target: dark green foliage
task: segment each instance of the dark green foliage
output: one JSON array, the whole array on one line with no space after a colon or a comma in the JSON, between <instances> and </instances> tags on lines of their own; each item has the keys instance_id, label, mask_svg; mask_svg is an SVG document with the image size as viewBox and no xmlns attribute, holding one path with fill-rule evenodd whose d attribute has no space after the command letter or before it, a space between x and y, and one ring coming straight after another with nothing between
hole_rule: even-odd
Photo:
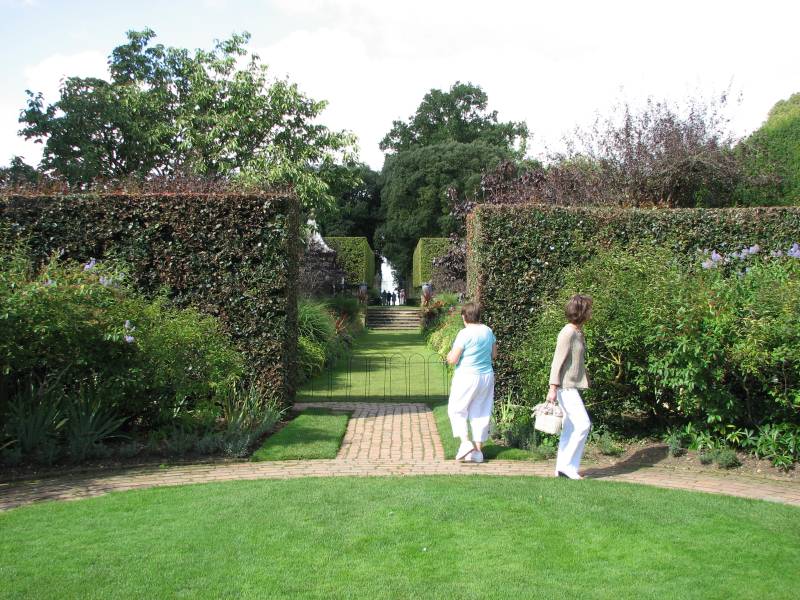
<instances>
[{"instance_id":1,"label":"dark green foliage","mask_svg":"<svg viewBox=\"0 0 800 600\"><path fill-rule=\"evenodd\" d=\"M5 186L13 186L20 185L37 184L41 178L41 174L33 167L25 163L23 159L18 156L13 156L8 167L0 167L0 185Z\"/></svg>"},{"instance_id":2,"label":"dark green foliage","mask_svg":"<svg viewBox=\"0 0 800 600\"><path fill-rule=\"evenodd\" d=\"M784 204L800 204L800 93L796 93L785 100L779 101L770 111L765 123L737 148L753 171L768 168L773 169L782 181L778 191ZM768 199L774 201L780 198L768 198L749 189L744 198L747 203L763 202Z\"/></svg>"},{"instance_id":3,"label":"dark green foliage","mask_svg":"<svg viewBox=\"0 0 800 600\"><path fill-rule=\"evenodd\" d=\"M498 165L502 161L511 157L509 150L481 142L464 143L452 141L417 147L387 157L382 173L384 182L381 192L381 204L385 222L377 229L376 238L380 240L379 250L400 273L411 273L413 248L420 238L446 236L459 230L460 224L451 213L452 206L448 196L448 190L453 189L458 196L472 195L478 190L482 173Z\"/></svg>"},{"instance_id":4,"label":"dark green foliage","mask_svg":"<svg viewBox=\"0 0 800 600\"><path fill-rule=\"evenodd\" d=\"M328 209L318 212L316 221L323 237L366 237L370 246L374 247L374 233L380 221L380 191L379 174L362 163L351 166L328 166L320 171L320 176L326 180L330 189L330 194L335 200L334 205ZM342 176L336 177L330 175L343 172Z\"/></svg>"},{"instance_id":5,"label":"dark green foliage","mask_svg":"<svg viewBox=\"0 0 800 600\"><path fill-rule=\"evenodd\" d=\"M471 296L481 302L487 323L497 335L500 355L496 367L500 391L520 385L509 358L510 351L517 347L537 318L542 305L563 286L565 269L581 264L613 245L620 247L662 248L696 265L699 250L715 248L725 253L758 243L765 249L787 248L800 239L800 209L786 208L648 210L644 209L562 208L499 205L478 207L469 222L468 257L468 283Z\"/></svg>"},{"instance_id":6,"label":"dark green foliage","mask_svg":"<svg viewBox=\"0 0 800 600\"><path fill-rule=\"evenodd\" d=\"M347 273L348 283L355 285L365 283L371 287L375 276L375 254L369 245L366 237L326 237L325 242L337 252L336 261Z\"/></svg>"},{"instance_id":7,"label":"dark green foliage","mask_svg":"<svg viewBox=\"0 0 800 600\"><path fill-rule=\"evenodd\" d=\"M488 96L479 85L457 82L446 92L434 88L426 94L416 112L407 122L394 121L392 128L380 144L381 149L401 152L420 147L452 142L466 144L477 142L503 149L513 149L519 158L524 157L528 133L527 126L522 122L498 122L497 111L488 111Z\"/></svg>"},{"instance_id":8,"label":"dark green foliage","mask_svg":"<svg viewBox=\"0 0 800 600\"><path fill-rule=\"evenodd\" d=\"M420 287L423 283L430 282L432 277L433 269L432 261L442 256L448 251L451 241L447 238L421 238L416 245L413 255L413 287Z\"/></svg>"},{"instance_id":9,"label":"dark green foliage","mask_svg":"<svg viewBox=\"0 0 800 600\"><path fill-rule=\"evenodd\" d=\"M722 448L717 450L713 454L713 460L717 463L720 468L729 469L737 467L742 464L734 450L727 448Z\"/></svg>"},{"instance_id":10,"label":"dark green foliage","mask_svg":"<svg viewBox=\"0 0 800 600\"><path fill-rule=\"evenodd\" d=\"M0 220L10 228L12 237L26 239L36 263L42 264L53 252L60 251L63 258L82 262L112 256L129 265L128 279L147 295L154 295L165 289L174 307L193 307L220 320L223 329L245 355L255 375L274 402L287 403L293 389L296 345L296 296L299 227L297 200L291 196L272 194L201 194L180 193L139 195L117 194L88 194L45 196L5 196L0 199ZM110 287L100 286L90 288L100 301L110 293ZM64 314L64 323L83 322ZM102 353L107 341L100 341L97 351ZM119 327L127 317L119 315ZM177 374L182 365L174 364Z\"/></svg>"}]
</instances>

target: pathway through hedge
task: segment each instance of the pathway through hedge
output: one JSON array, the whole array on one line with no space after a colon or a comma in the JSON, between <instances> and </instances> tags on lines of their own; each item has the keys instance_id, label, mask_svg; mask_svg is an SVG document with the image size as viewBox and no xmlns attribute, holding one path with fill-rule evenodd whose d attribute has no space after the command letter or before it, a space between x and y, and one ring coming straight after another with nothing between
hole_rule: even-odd
<instances>
[{"instance_id":1,"label":"pathway through hedge","mask_svg":"<svg viewBox=\"0 0 800 600\"><path fill-rule=\"evenodd\" d=\"M118 491L155 487L245 479L285 479L307 477L444 475L467 474L550 477L553 472L553 461L490 460L480 465L458 463L448 458L439 433L447 437L450 432L438 430L431 407L444 401L443 394L430 395L427 401L390 402L379 395L345 401L340 397L323 403L318 397L312 404L302 393L294 410L320 405L352 414L337 458L317 460L254 462L142 467L111 473L68 475L40 480L0 483L0 510L44 500L71 500ZM612 467L587 468L585 472L591 479L574 485L594 485L593 479L639 483L660 487L721 494L773 501L800 506L800 483L744 476L729 472L697 473L656 466L641 466L633 457ZM357 357L406 351L430 357L419 334L371 332L358 339ZM352 374L363 383L367 371ZM419 386L419 372L413 384Z\"/></svg>"}]
</instances>

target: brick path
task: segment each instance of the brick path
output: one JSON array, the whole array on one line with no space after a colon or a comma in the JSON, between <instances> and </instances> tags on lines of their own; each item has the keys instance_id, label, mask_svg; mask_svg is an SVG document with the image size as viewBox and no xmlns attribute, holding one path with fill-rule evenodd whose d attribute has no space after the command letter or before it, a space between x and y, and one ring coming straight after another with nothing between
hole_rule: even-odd
<instances>
[{"instance_id":1,"label":"brick path","mask_svg":"<svg viewBox=\"0 0 800 600\"><path fill-rule=\"evenodd\" d=\"M353 413L337 459L324 460L207 464L185 466L136 468L113 474L67 476L40 480L0 484L0 511L43 500L71 500L118 491L173 485L249 479L283 479L303 477L358 476L454 475L473 474L504 476L553 476L553 462L491 461L478 465L446 460L431 411L425 404L320 403L296 405L297 409L320 406ZM715 474L682 472L666 468L617 466L602 468L589 468L584 472L593 478L760 499L800 506L800 484L724 473Z\"/></svg>"}]
</instances>

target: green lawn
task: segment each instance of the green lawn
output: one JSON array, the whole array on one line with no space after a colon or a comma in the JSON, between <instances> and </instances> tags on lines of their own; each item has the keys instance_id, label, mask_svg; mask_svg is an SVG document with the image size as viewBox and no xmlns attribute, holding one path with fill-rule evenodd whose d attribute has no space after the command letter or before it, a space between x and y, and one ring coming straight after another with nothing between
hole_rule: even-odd
<instances>
[{"instance_id":1,"label":"green lawn","mask_svg":"<svg viewBox=\"0 0 800 600\"><path fill-rule=\"evenodd\" d=\"M328 459L336 457L347 427L349 414L335 413L322 409L306 409L277 433L269 437L265 442L250 458L254 461L294 460L309 459Z\"/></svg>"},{"instance_id":2,"label":"green lawn","mask_svg":"<svg viewBox=\"0 0 800 600\"><path fill-rule=\"evenodd\" d=\"M447 396L449 388L450 375L436 354L425 346L422 336L416 332L389 332L372 330L357 338L352 356L341 360L333 371L316 378L304 386L297 394L296 401L343 401L350 400L380 402L436 402Z\"/></svg>"},{"instance_id":3,"label":"green lawn","mask_svg":"<svg viewBox=\"0 0 800 600\"><path fill-rule=\"evenodd\" d=\"M615 598L796 598L800 583L800 509L763 502L600 481L575 482L550 478L504 478L476 475L442 477L350 478L244 481L123 492L89 500L47 503L0 514L0 596L7 598L337 598Z\"/></svg>"}]
</instances>

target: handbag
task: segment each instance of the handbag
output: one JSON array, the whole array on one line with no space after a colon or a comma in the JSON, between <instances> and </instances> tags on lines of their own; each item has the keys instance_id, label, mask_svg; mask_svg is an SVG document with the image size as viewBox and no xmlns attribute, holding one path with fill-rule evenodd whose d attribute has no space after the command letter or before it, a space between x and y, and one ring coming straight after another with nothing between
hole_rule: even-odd
<instances>
[{"instance_id":1,"label":"handbag","mask_svg":"<svg viewBox=\"0 0 800 600\"><path fill-rule=\"evenodd\" d=\"M545 402L537 405L533 408L534 424L534 428L540 432L557 435L561 432L564 415L562 410L557 404Z\"/></svg>"}]
</instances>

